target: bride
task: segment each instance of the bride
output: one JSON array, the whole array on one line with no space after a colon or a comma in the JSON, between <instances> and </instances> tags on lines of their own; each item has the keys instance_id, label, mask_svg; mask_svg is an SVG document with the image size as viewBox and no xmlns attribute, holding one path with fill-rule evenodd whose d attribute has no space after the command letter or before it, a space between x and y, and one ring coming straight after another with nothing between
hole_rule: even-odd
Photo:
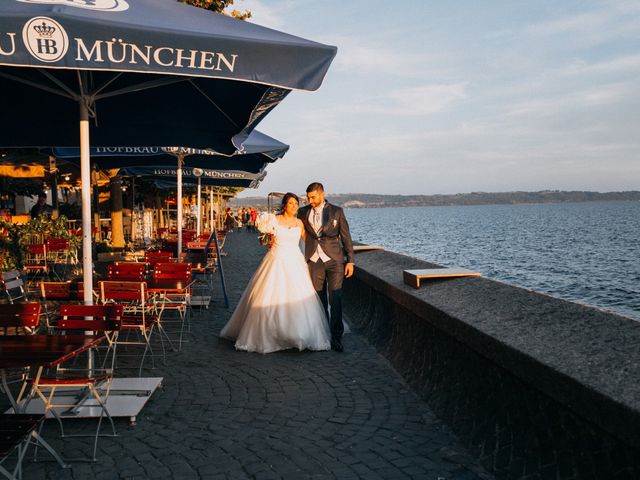
<instances>
[{"instance_id":1,"label":"bride","mask_svg":"<svg viewBox=\"0 0 640 480\"><path fill-rule=\"evenodd\" d=\"M312 284L304 257L299 247L299 240L305 236L303 223L295 216L299 206L297 195L288 192L282 199L281 215L273 216L274 238L272 245L245 290L231 318L221 331L220 336L235 341L235 348L239 350L267 353L294 348L301 350L330 350L330 333L323 305Z\"/></svg>"}]
</instances>

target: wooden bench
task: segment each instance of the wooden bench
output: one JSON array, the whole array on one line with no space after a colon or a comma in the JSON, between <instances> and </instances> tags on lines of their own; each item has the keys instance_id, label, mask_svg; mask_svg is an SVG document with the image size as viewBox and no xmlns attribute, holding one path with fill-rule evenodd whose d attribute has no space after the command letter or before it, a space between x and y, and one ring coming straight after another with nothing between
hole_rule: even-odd
<instances>
[{"instance_id":1,"label":"wooden bench","mask_svg":"<svg viewBox=\"0 0 640 480\"><path fill-rule=\"evenodd\" d=\"M404 283L415 288L419 288L421 279L435 279L456 277L477 276L482 276L479 272L468 270L461 268L433 268L429 269L403 270Z\"/></svg>"},{"instance_id":2,"label":"wooden bench","mask_svg":"<svg viewBox=\"0 0 640 480\"><path fill-rule=\"evenodd\" d=\"M380 246L360 245L352 246L355 253L359 252L377 250L384 250L384 247Z\"/></svg>"}]
</instances>

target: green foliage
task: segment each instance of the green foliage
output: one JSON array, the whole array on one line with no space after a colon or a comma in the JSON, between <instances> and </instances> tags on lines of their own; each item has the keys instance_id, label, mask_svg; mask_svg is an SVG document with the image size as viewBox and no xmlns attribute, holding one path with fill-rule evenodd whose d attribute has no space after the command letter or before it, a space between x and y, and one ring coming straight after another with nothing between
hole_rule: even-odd
<instances>
[{"instance_id":1,"label":"green foliage","mask_svg":"<svg viewBox=\"0 0 640 480\"><path fill-rule=\"evenodd\" d=\"M251 18L251 13L248 9L243 12L235 9L229 11L224 11L226 9L234 4L234 0L178 0L179 2L189 4L201 8L233 17L237 19L244 20Z\"/></svg>"},{"instance_id":2,"label":"green foliage","mask_svg":"<svg viewBox=\"0 0 640 480\"><path fill-rule=\"evenodd\" d=\"M69 239L70 248L73 252L81 246L81 238L70 233L68 227L66 217L61 216L56 219L52 219L44 215L31 220L23 224L12 224L5 221L0 221L0 271L4 271L23 268L26 249L26 245L30 243L45 243L47 238L62 238Z\"/></svg>"}]
</instances>

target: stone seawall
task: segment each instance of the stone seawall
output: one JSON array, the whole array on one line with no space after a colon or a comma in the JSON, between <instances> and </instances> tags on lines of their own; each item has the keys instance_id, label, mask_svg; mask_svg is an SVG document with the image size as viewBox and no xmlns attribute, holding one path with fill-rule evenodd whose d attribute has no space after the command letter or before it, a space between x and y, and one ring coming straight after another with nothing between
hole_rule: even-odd
<instances>
[{"instance_id":1,"label":"stone seawall","mask_svg":"<svg viewBox=\"0 0 640 480\"><path fill-rule=\"evenodd\" d=\"M365 336L393 365L482 462L498 478L521 479L605 479L640 478L640 323L612 314L480 277L428 281L418 290L405 285L402 279L403 269L440 267L408 256L384 251L357 253L355 278L345 282L344 308L353 328Z\"/></svg>"}]
</instances>

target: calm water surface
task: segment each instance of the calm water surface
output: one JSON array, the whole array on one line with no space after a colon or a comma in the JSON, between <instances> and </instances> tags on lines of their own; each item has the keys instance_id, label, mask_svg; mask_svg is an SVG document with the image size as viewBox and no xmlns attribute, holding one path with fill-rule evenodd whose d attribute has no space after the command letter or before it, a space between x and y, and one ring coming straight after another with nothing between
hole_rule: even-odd
<instances>
[{"instance_id":1,"label":"calm water surface","mask_svg":"<svg viewBox=\"0 0 640 480\"><path fill-rule=\"evenodd\" d=\"M369 244L383 246L387 249L443 265L462 267L479 271L487 277L617 313L640 321L640 202L589 202L565 204L386 208L382 209L347 209L353 239Z\"/></svg>"}]
</instances>

